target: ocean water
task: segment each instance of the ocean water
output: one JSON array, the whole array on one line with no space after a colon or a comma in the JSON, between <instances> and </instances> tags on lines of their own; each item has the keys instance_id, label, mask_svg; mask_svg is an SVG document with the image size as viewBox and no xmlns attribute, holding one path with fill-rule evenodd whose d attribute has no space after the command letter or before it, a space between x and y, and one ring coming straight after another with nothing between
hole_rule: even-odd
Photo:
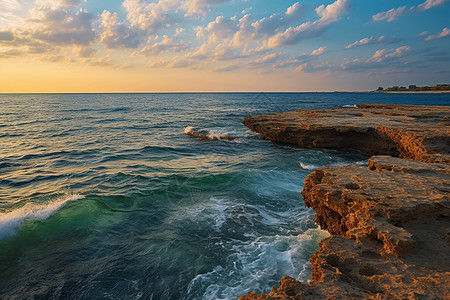
<instances>
[{"instance_id":1,"label":"ocean water","mask_svg":"<svg viewBox=\"0 0 450 300\"><path fill-rule=\"evenodd\" d=\"M217 94L48 94L0 95L0 299L235 299L249 291L268 292L285 274L307 283L310 277L309 256L317 250L319 241L328 234L315 225L313 211L303 206L301 191L304 178L315 168L326 165L365 164L369 155L350 150L301 149L269 142L252 133L241 123L245 115L299 109L344 107L359 103L394 103L450 105L449 94L441 94L276 93L223 93ZM194 131L202 136L191 136Z\"/></svg>"}]
</instances>

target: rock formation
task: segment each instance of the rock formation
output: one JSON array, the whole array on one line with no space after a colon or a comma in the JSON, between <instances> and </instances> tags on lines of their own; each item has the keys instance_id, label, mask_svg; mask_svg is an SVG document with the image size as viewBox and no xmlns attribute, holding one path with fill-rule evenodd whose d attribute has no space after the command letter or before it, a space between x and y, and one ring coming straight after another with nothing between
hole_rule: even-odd
<instances>
[{"instance_id":1,"label":"rock formation","mask_svg":"<svg viewBox=\"0 0 450 300\"><path fill-rule=\"evenodd\" d=\"M246 117L243 123L252 130L263 134L265 138L275 142L291 144L309 148L354 148L375 155L388 155L428 162L450 162L449 150L450 146L450 107L440 106L439 107L403 105L365 104L353 108L326 110L304 110Z\"/></svg>"},{"instance_id":2,"label":"rock formation","mask_svg":"<svg viewBox=\"0 0 450 300\"><path fill-rule=\"evenodd\" d=\"M448 116L450 108L383 105L360 105L361 109L317 111L300 111L270 115L246 117L245 124L274 141L309 147L351 147L375 154L388 154L416 160L380 155L371 158L367 167L350 166L334 167L329 166L316 170L306 178L302 193L305 205L316 210L316 223L333 234L321 241L319 250L311 257L312 278L309 284L300 283L289 277L282 278L278 288L273 287L269 294L249 293L241 299L450 299L450 180ZM349 140L356 137L360 139L360 143ZM353 117L357 113L357 122ZM365 123L361 118L368 118Z\"/></svg>"}]
</instances>

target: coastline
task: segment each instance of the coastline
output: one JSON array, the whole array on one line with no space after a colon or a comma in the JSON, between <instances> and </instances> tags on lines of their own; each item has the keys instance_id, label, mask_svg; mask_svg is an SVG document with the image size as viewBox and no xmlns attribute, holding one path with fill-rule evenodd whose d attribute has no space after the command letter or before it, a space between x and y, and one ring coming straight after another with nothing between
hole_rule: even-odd
<instances>
[{"instance_id":1,"label":"coastline","mask_svg":"<svg viewBox=\"0 0 450 300\"><path fill-rule=\"evenodd\" d=\"M437 94L446 93L450 93L450 90L444 90L440 91L436 90L437 91L373 91L376 93L389 93L398 94L396 93L403 94L401 93L410 94Z\"/></svg>"},{"instance_id":2,"label":"coastline","mask_svg":"<svg viewBox=\"0 0 450 300\"><path fill-rule=\"evenodd\" d=\"M412 298L439 298L450 293L450 264L447 257L450 252L450 162L449 150L450 146L450 107L440 107L401 105L359 105L355 108L334 110L305 110L257 116L247 116L243 123L252 130L262 134L271 141L310 148L354 148L374 155L368 162L368 167L347 166L318 168L306 178L302 193L305 205L316 210L316 222L332 235L321 241L319 250L311 258L312 278L309 284L301 283L289 277L283 277L278 288L274 287L269 294L249 293L239 299L317 299L332 297L338 299L358 298L371 299Z\"/></svg>"}]
</instances>

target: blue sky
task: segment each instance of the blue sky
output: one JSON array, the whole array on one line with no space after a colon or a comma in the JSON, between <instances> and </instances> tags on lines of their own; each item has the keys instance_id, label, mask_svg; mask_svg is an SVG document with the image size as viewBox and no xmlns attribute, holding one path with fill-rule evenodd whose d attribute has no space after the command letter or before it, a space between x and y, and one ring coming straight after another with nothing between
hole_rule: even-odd
<instances>
[{"instance_id":1,"label":"blue sky","mask_svg":"<svg viewBox=\"0 0 450 300\"><path fill-rule=\"evenodd\" d=\"M311 1L236 0L107 0L2 0L0 11L0 81L0 91L17 91L19 81L25 86L33 86L32 80L40 70L41 75L37 86L47 91L297 91L368 90L383 86L416 84L421 85L450 82L450 0L388 1L325 0Z\"/></svg>"}]
</instances>

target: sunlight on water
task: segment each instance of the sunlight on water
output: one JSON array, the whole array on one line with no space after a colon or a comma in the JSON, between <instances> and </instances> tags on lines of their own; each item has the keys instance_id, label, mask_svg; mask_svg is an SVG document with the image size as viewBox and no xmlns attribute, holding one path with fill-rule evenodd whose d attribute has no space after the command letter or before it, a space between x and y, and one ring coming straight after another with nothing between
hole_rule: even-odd
<instances>
[{"instance_id":1,"label":"sunlight on water","mask_svg":"<svg viewBox=\"0 0 450 300\"><path fill-rule=\"evenodd\" d=\"M286 274L305 282L310 279L309 256L315 252L321 239L328 234L315 226L313 211L304 207L300 193L304 179L313 169L327 165L365 164L368 156L359 152L316 149L301 149L270 143L241 124L245 115L310 108L335 108L367 102L448 104L448 95L412 95L320 93L267 94L263 103L257 93L231 94L126 94L0 95L0 298L83 299L232 299L251 291L266 292Z\"/></svg>"}]
</instances>

